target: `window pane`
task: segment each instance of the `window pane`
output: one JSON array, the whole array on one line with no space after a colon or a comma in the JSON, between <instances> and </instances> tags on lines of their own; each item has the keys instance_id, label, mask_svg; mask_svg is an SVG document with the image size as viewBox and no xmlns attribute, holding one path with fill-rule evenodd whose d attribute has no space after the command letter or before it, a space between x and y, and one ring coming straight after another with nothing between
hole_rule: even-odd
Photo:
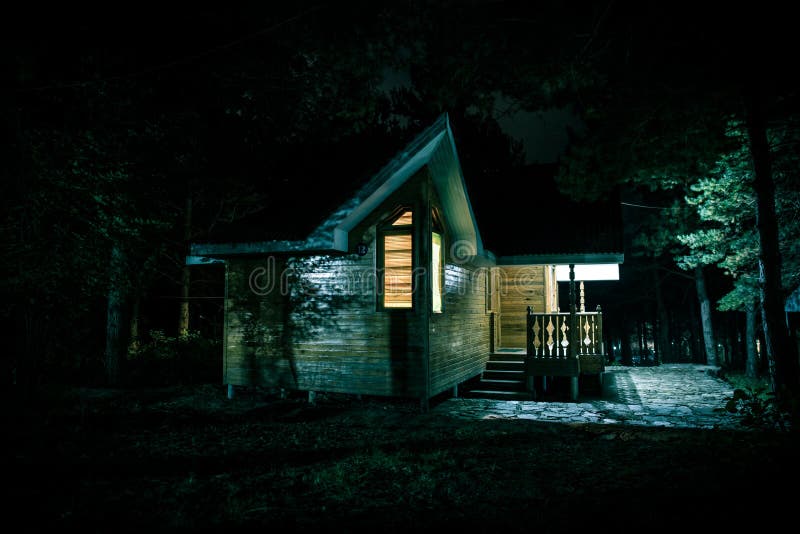
<instances>
[{"instance_id":1,"label":"window pane","mask_svg":"<svg viewBox=\"0 0 800 534\"><path fill-rule=\"evenodd\" d=\"M435 314L442 312L442 293L443 271L442 236L434 232L432 236L432 310Z\"/></svg>"},{"instance_id":2,"label":"window pane","mask_svg":"<svg viewBox=\"0 0 800 534\"><path fill-rule=\"evenodd\" d=\"M384 236L384 286L383 305L387 308L412 308L412 235L406 234Z\"/></svg>"}]
</instances>

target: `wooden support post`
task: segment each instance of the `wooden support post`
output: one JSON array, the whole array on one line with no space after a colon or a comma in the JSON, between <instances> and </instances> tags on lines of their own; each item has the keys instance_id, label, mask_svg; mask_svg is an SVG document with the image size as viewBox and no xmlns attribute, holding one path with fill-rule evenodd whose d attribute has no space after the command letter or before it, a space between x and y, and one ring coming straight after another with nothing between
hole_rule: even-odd
<instances>
[{"instance_id":1,"label":"wooden support post","mask_svg":"<svg viewBox=\"0 0 800 534\"><path fill-rule=\"evenodd\" d=\"M577 400L579 391L579 376L571 376L570 379L570 397L573 401Z\"/></svg>"},{"instance_id":2,"label":"wooden support post","mask_svg":"<svg viewBox=\"0 0 800 534\"><path fill-rule=\"evenodd\" d=\"M459 390L458 384L455 384L452 389L452 394L453 398L458 398L458 388Z\"/></svg>"},{"instance_id":3,"label":"wooden support post","mask_svg":"<svg viewBox=\"0 0 800 534\"><path fill-rule=\"evenodd\" d=\"M427 396L422 396L424 397L420 397L420 412L423 413L428 413L430 408L429 398L428 400Z\"/></svg>"},{"instance_id":4,"label":"wooden support post","mask_svg":"<svg viewBox=\"0 0 800 534\"><path fill-rule=\"evenodd\" d=\"M235 389L233 384L228 384L227 387L227 398L230 400L234 399Z\"/></svg>"},{"instance_id":5,"label":"wooden support post","mask_svg":"<svg viewBox=\"0 0 800 534\"><path fill-rule=\"evenodd\" d=\"M569 339L569 350L568 355L572 363L578 358L577 353L577 344L579 341L579 336L577 335L576 318L576 305L575 282L575 277L574 264L569 264L569 293L570 309L569 332L568 341ZM570 396L571 400L576 400L578 396L578 375L570 377Z\"/></svg>"},{"instance_id":6,"label":"wooden support post","mask_svg":"<svg viewBox=\"0 0 800 534\"><path fill-rule=\"evenodd\" d=\"M317 405L316 404L316 392L314 391L308 391L308 403L313 406Z\"/></svg>"},{"instance_id":7,"label":"wooden support post","mask_svg":"<svg viewBox=\"0 0 800 534\"><path fill-rule=\"evenodd\" d=\"M599 348L599 354L606 356L605 348L604 343L604 335L602 321L602 310L599 304L596 309L597 313L597 322L596 326L598 339L596 343Z\"/></svg>"},{"instance_id":8,"label":"wooden support post","mask_svg":"<svg viewBox=\"0 0 800 534\"><path fill-rule=\"evenodd\" d=\"M531 335L533 324L533 306L527 306L526 323L526 347L525 366L526 388L534 401L536 396L533 372L533 365L534 351L532 335Z\"/></svg>"},{"instance_id":9,"label":"wooden support post","mask_svg":"<svg viewBox=\"0 0 800 534\"><path fill-rule=\"evenodd\" d=\"M572 357L576 355L574 339L575 341L575 328L576 306L575 281L574 264L569 264L569 303L570 307L569 314L570 312L569 323L569 356Z\"/></svg>"}]
</instances>

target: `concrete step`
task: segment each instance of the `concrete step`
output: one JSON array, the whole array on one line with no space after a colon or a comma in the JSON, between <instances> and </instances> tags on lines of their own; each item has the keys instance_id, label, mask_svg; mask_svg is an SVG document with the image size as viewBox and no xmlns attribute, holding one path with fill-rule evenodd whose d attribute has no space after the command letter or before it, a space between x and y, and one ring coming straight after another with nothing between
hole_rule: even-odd
<instances>
[{"instance_id":1,"label":"concrete step","mask_svg":"<svg viewBox=\"0 0 800 534\"><path fill-rule=\"evenodd\" d=\"M490 354L489 361L524 361L526 354L523 352L494 352Z\"/></svg>"},{"instance_id":2,"label":"concrete step","mask_svg":"<svg viewBox=\"0 0 800 534\"><path fill-rule=\"evenodd\" d=\"M496 360L487 362L486 367L486 371L499 371L503 370L512 371L524 371L524 361L518 360Z\"/></svg>"}]
</instances>

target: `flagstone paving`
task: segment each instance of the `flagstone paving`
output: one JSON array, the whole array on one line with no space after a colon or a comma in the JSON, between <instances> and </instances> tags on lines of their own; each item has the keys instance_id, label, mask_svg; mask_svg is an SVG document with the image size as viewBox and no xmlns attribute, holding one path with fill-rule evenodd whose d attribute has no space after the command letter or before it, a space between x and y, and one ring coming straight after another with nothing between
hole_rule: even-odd
<instances>
[{"instance_id":1,"label":"flagstone paving","mask_svg":"<svg viewBox=\"0 0 800 534\"><path fill-rule=\"evenodd\" d=\"M738 415L720 411L733 389L728 383L715 376L716 367L689 364L663 364L659 366L646 367L608 366L605 375L602 395L579 397L576 402L546 402L465 398L450 398L433 409L464 419L525 419L569 423L589 423L668 427L746 429L740 424Z\"/></svg>"}]
</instances>

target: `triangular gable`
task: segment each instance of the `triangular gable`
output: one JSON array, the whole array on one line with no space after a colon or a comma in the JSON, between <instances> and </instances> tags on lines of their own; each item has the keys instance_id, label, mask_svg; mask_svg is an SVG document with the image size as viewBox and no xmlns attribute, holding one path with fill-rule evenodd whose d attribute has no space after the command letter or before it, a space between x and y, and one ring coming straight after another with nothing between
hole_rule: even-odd
<instances>
[{"instance_id":1,"label":"triangular gable","mask_svg":"<svg viewBox=\"0 0 800 534\"><path fill-rule=\"evenodd\" d=\"M191 253L195 258L186 259L190 263L204 263L208 261L197 257L204 257L285 252L345 252L349 250L348 233L376 208L422 168L427 166L441 202L444 215L453 234L454 240L470 246L476 254L484 254L483 245L468 195L447 114L442 114L432 125L422 132L347 201L337 209L312 232L307 239L298 241L269 241L245 243L220 243L192 244Z\"/></svg>"}]
</instances>

